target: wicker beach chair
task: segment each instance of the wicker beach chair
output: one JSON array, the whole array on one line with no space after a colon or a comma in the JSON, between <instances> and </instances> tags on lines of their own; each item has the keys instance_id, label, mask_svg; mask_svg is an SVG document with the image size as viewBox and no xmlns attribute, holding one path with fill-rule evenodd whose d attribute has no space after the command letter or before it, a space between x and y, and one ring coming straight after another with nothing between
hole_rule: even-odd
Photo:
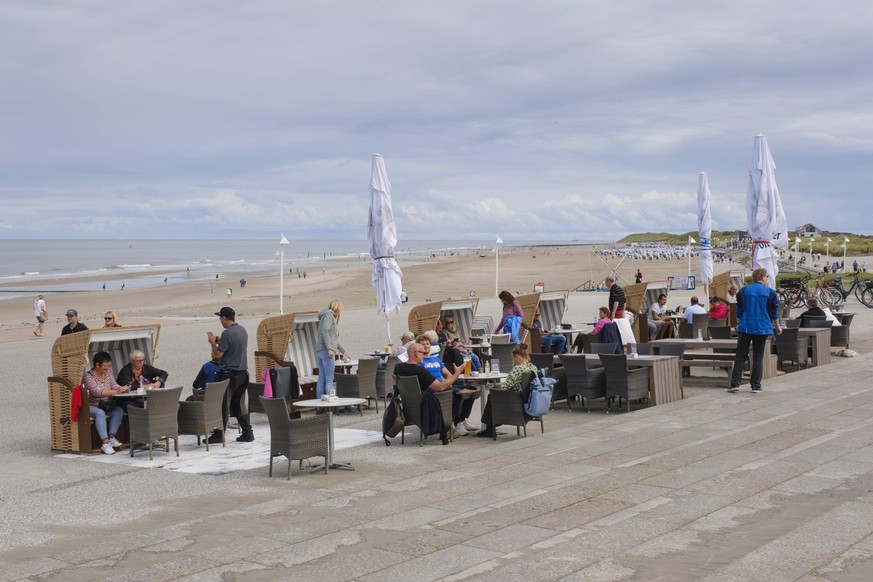
<instances>
[{"instance_id":1,"label":"wicker beach chair","mask_svg":"<svg viewBox=\"0 0 873 582\"><path fill-rule=\"evenodd\" d=\"M442 301L438 301L427 303L413 307L408 316L408 329L416 336L428 330L434 330L441 311Z\"/></svg>"}]
</instances>

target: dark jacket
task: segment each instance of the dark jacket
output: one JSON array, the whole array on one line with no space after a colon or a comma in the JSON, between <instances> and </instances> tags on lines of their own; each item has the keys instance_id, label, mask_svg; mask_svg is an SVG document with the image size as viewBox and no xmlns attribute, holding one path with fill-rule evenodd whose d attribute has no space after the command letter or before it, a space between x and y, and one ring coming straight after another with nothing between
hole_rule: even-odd
<instances>
[{"instance_id":1,"label":"dark jacket","mask_svg":"<svg viewBox=\"0 0 873 582\"><path fill-rule=\"evenodd\" d=\"M167 372L144 363L142 371L142 376L146 379L148 383L153 382L157 379L159 379L163 388L168 377ZM121 369L115 381L121 386L131 385L135 388L139 388L139 381L134 378L134 374L130 362Z\"/></svg>"}]
</instances>

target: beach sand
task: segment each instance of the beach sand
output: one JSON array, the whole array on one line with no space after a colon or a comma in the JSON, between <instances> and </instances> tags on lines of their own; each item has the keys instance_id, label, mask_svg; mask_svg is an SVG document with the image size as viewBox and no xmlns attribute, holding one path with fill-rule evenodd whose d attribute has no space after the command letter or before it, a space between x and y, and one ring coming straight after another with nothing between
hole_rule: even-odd
<instances>
[{"instance_id":1,"label":"beach sand","mask_svg":"<svg viewBox=\"0 0 873 582\"><path fill-rule=\"evenodd\" d=\"M57 458L50 448L45 377L50 375L50 352L67 308L76 307L87 326L100 326L105 310L116 310L121 324L161 323L158 366L170 372L170 385L184 385L186 394L200 365L208 358L207 331L220 332L218 318L211 314L225 304L233 306L250 335L249 354L252 368L257 324L266 316L278 313L278 275L247 276L248 284L243 290L231 274L211 285L201 282L138 290L46 294L50 316L45 339L32 336L32 298L0 301L0 357L3 361L5 406L0 416L6 435L0 450L6 468L0 478L0 494L9 507L0 519L9 535L0 544L0 563L8 565L5 580L55 570L71 580L108 576L134 559L147 573L147 565L179 569L148 574L144 579L172 579L210 567L185 557L190 549L203 549L234 563L227 571L246 571L247 541L228 537L239 534L264 550L272 546L271 531L283 545L296 537L318 540L319 547L331 543L319 537L363 511L373 519L382 515L391 498L422 504L422 495L411 484L391 485L391 495L356 498L410 470L415 476L429 463L443 463L451 469L421 479L437 479L426 495L449 496L476 491L490 465L512 472L528 457L525 447L542 443L541 464L564 449L598 443L596 436L575 431L585 423L599 421L602 432L615 424L621 432L609 438L630 438L647 423L661 427L660 407L632 417L559 413L549 416L546 439L501 440L501 449L471 438L454 447L392 446L387 456L381 442L354 449L358 473L331 472L330 477L295 473L291 484L280 478L266 479L266 470L236 471L219 477L134 468ZM374 295L368 268L338 268L300 278L285 276L285 312L321 309L333 296L342 299L346 306L339 324L343 344L355 356L385 344L385 321L374 309ZM501 306L495 296L495 259L472 256L439 257L404 267L404 287L411 300L389 319L393 338L406 329L410 307L432 300L467 296L472 290L481 298L478 311L499 318ZM528 293L541 281L547 290L569 289L606 276L617 261L602 262L587 246L515 249L501 253L499 288ZM647 282L687 273L687 261L627 261L618 271L628 280L639 267ZM607 293L571 292L564 321L575 324L591 320ZM850 298L846 308L857 313L852 328L852 349L871 352L873 312ZM383 560L407 534L368 528L367 539ZM370 411L364 417L341 415L337 424L378 431L379 416ZM693 406L695 393L712 399L713 388L685 388L686 400L670 410L678 427L684 406ZM434 507L411 505L412 516L425 525L445 514ZM697 555L704 549L740 551L744 544L726 544L715 537L687 555ZM681 560L664 558L659 564L672 580L688 568ZM465 549L452 537L422 542L444 561L443 544ZM747 531L749 551L773 537L769 532ZM668 305L688 305L691 292L672 292ZM104 484L123 489L120 500L105 501ZM559 481L584 466L570 463L552 477ZM481 467L474 459L500 451L512 460L490 459ZM158 551L141 552L157 535L167 538ZM708 440L708 428L701 427L687 437L695 442ZM511 536L529 535L538 528L516 524ZM342 546L357 542L336 538L337 559L344 564ZM805 519L818 514L811 504L798 504ZM464 527L489 531L473 515ZM323 579L325 572L304 572L297 579ZM417 535L441 535L444 529L411 530ZM82 555L100 559L78 570ZM459 470L454 459L465 453L471 456ZM460 470L477 477L451 482ZM707 416L708 401L693 414ZM283 564L287 568L302 559L292 556ZM718 378L718 393L723 394L724 374ZM274 579L275 572L265 572L261 579ZM732 266L723 263L715 268L717 273ZM555 441L555 435L568 434L565 441Z\"/></svg>"}]
</instances>

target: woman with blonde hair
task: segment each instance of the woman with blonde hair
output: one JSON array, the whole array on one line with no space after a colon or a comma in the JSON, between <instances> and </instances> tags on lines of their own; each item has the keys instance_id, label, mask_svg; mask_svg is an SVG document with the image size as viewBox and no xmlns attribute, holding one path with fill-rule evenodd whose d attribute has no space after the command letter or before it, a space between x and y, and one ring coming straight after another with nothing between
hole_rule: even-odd
<instances>
[{"instance_id":1,"label":"woman with blonde hair","mask_svg":"<svg viewBox=\"0 0 873 582\"><path fill-rule=\"evenodd\" d=\"M114 311L107 311L104 316L104 327L107 328L118 327L122 327L117 322L117 318Z\"/></svg>"},{"instance_id":2,"label":"woman with blonde hair","mask_svg":"<svg viewBox=\"0 0 873 582\"><path fill-rule=\"evenodd\" d=\"M349 355L339 342L338 322L343 308L342 302L335 297L330 302L327 308L321 310L318 314L318 330L316 336L316 353L319 372L317 384L317 397L321 398L330 385L334 383L335 363L336 355L340 354L343 359L349 359Z\"/></svg>"},{"instance_id":3,"label":"woman with blonde hair","mask_svg":"<svg viewBox=\"0 0 873 582\"><path fill-rule=\"evenodd\" d=\"M536 366L530 362L527 343L520 343L512 351L512 356L513 366L507 377L499 386L491 389L519 391L522 386L522 380L525 373L530 372L535 373L537 370ZM496 427L493 423L491 412L491 400L490 393L481 418L482 428L475 436L494 438ZM520 394L520 397L524 403L524 395Z\"/></svg>"}]
</instances>

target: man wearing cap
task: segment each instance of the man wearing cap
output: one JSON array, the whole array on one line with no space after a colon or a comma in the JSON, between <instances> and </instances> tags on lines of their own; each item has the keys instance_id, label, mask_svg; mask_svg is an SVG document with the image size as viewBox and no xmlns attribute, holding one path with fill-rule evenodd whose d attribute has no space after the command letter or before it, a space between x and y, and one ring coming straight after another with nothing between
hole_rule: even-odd
<instances>
[{"instance_id":1,"label":"man wearing cap","mask_svg":"<svg viewBox=\"0 0 873 582\"><path fill-rule=\"evenodd\" d=\"M253 430L249 420L249 413L242 402L249 380L249 375L247 371L247 333L245 329L235 322L235 311L229 307L222 307L215 315L219 316L221 324L224 330L219 338L208 331L208 340L212 348L212 358L219 358L219 368L229 380L228 390L230 394L230 414L236 417L242 432L236 440L240 442L250 442L254 440ZM222 442L222 435L216 432L209 439L209 443Z\"/></svg>"},{"instance_id":2,"label":"man wearing cap","mask_svg":"<svg viewBox=\"0 0 873 582\"><path fill-rule=\"evenodd\" d=\"M62 328L61 335L65 335L88 330L88 327L78 321L78 314L76 309L70 309L65 313L69 324Z\"/></svg>"}]
</instances>

